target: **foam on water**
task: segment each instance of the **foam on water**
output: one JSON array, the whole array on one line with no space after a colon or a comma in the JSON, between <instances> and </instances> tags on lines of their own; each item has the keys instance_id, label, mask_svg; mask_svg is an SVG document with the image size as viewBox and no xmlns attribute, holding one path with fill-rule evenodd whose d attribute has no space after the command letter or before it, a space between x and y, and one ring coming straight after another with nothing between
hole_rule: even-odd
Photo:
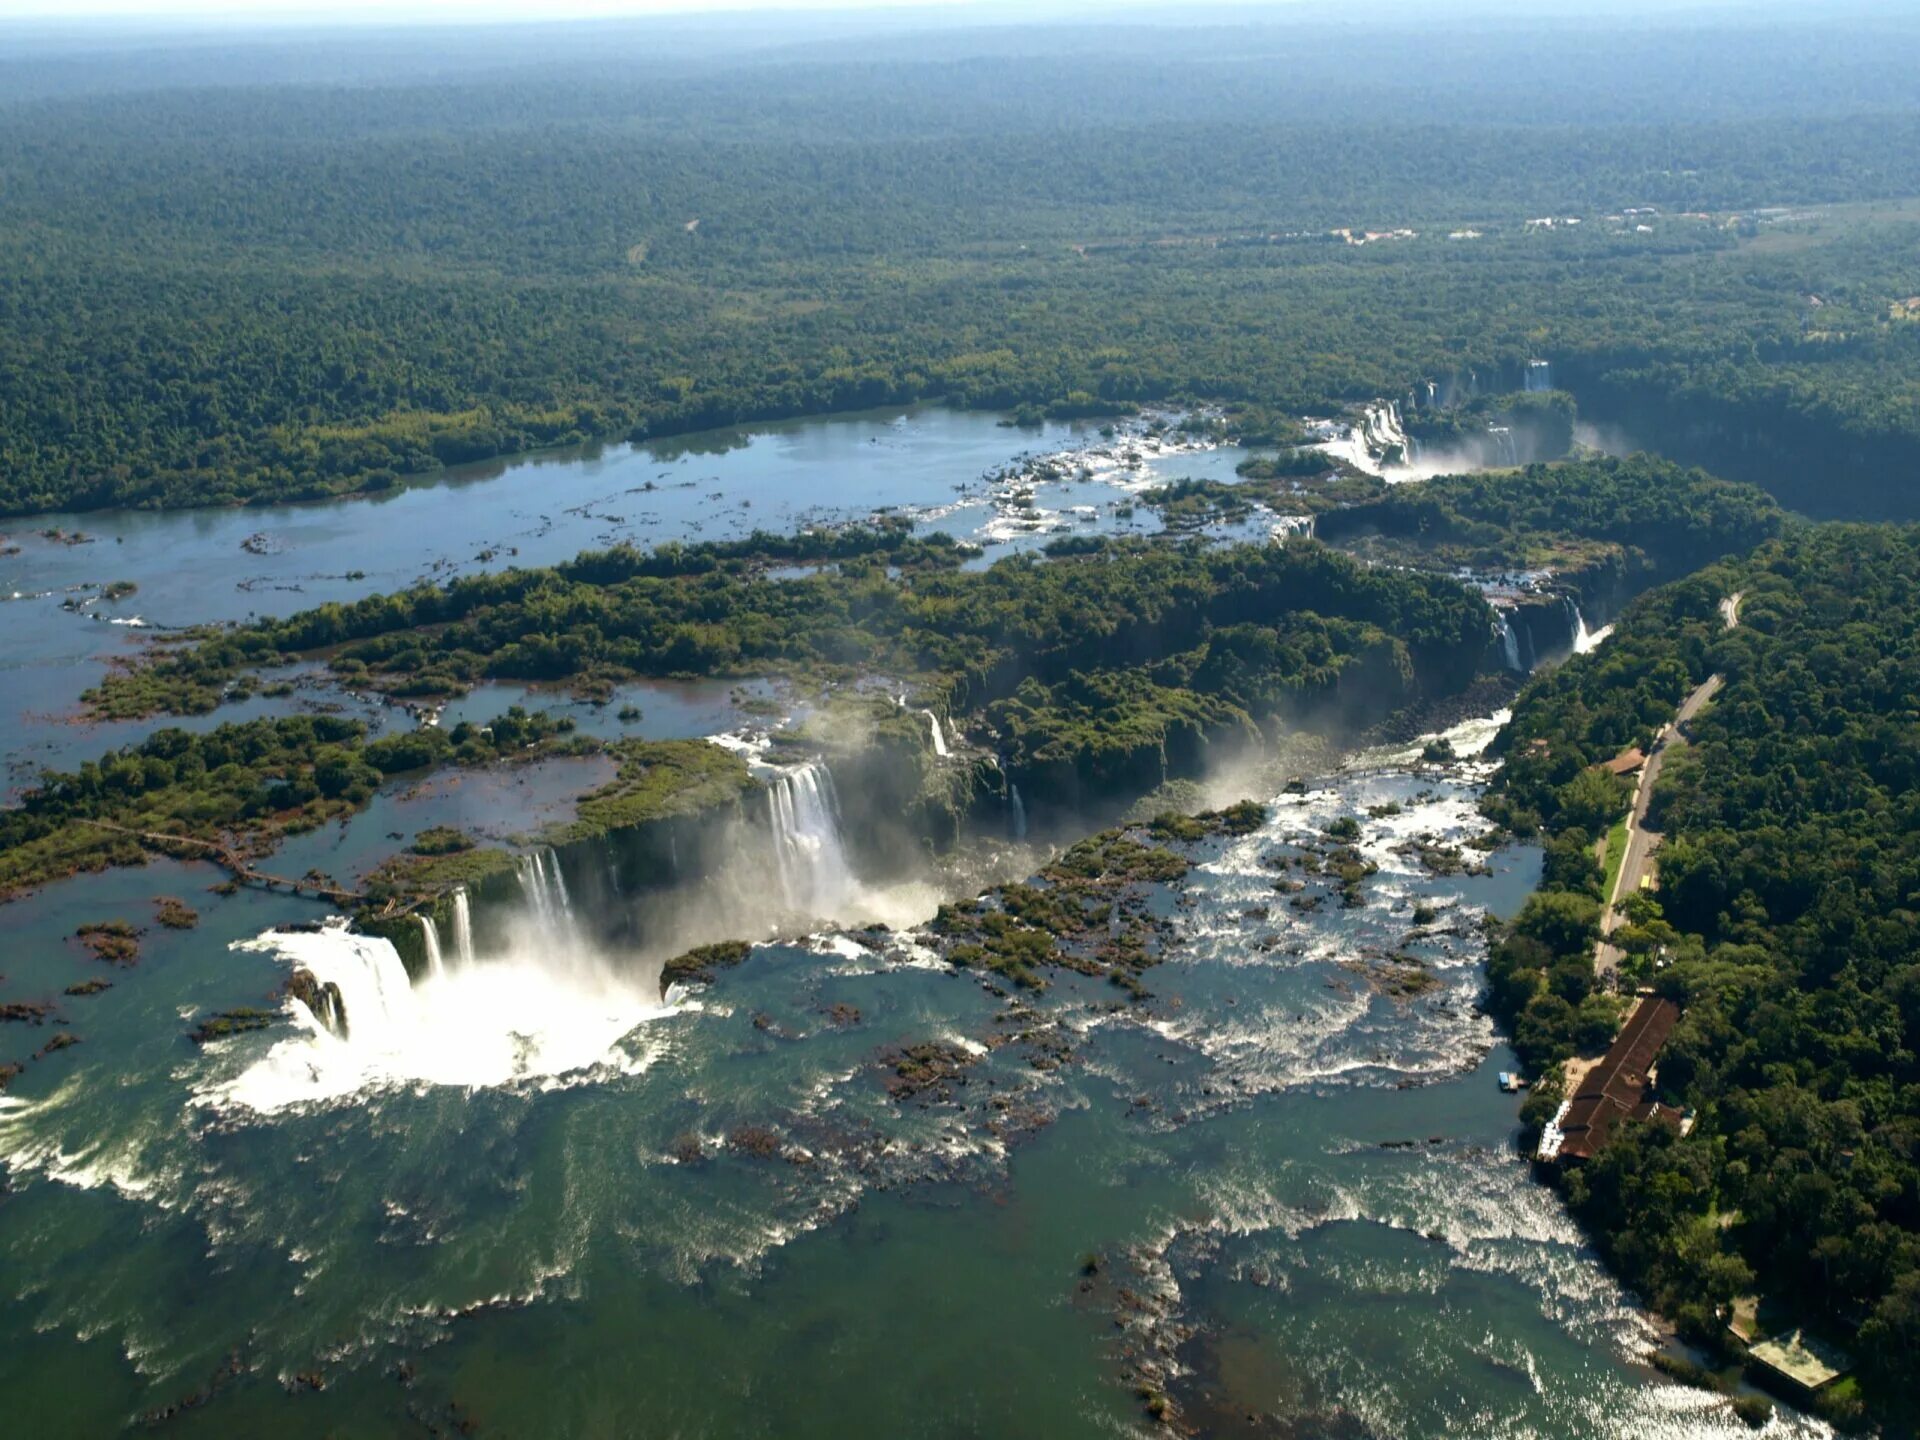
<instances>
[{"instance_id":1,"label":"foam on water","mask_svg":"<svg viewBox=\"0 0 1920 1440\"><path fill-rule=\"evenodd\" d=\"M297 999L287 1003L297 1034L279 1041L237 1074L216 1080L195 1091L200 1102L266 1113L385 1088L431 1086L475 1088L642 1070L660 1053L661 1043L624 1044L635 1030L674 1011L659 1000L654 971L623 974L592 956L546 952L537 941L519 941L507 955L461 964L413 984L389 941L350 932L342 923L315 933L269 933L232 948L271 955L291 971L304 969L322 984L338 984L344 1000L347 1034L336 1037Z\"/></svg>"}]
</instances>

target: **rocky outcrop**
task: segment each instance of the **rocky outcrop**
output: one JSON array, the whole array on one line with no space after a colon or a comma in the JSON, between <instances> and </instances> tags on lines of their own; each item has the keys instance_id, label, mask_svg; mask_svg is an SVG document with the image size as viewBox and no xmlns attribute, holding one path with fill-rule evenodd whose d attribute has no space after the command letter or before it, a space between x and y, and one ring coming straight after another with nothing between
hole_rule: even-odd
<instances>
[{"instance_id":1,"label":"rocky outcrop","mask_svg":"<svg viewBox=\"0 0 1920 1440\"><path fill-rule=\"evenodd\" d=\"M288 996L301 1002L322 1026L335 1036L345 1039L349 1032L345 1005L338 985L332 982L322 982L308 970L301 968L294 971L286 986Z\"/></svg>"}]
</instances>

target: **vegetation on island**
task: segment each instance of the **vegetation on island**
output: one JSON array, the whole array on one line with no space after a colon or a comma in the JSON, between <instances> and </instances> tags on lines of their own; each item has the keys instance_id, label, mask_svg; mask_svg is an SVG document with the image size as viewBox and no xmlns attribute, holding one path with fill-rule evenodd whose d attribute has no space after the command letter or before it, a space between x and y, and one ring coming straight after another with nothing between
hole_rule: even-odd
<instances>
[{"instance_id":1,"label":"vegetation on island","mask_svg":"<svg viewBox=\"0 0 1920 1440\"><path fill-rule=\"evenodd\" d=\"M119 865L140 865L153 852L244 866L269 853L279 839L358 812L387 778L439 764L477 765L580 746L569 720L521 711L497 718L489 727L423 728L369 740L363 723L334 716L299 716L222 725L204 734L164 728L142 743L81 764L75 772L46 774L15 808L0 811L0 897L8 898L59 877ZM160 915L163 924L191 923L183 906Z\"/></svg>"},{"instance_id":2,"label":"vegetation on island","mask_svg":"<svg viewBox=\"0 0 1920 1440\"><path fill-rule=\"evenodd\" d=\"M1596 1160L1566 1177L1569 1200L1621 1272L1691 1336L1714 1343L1718 1310L1752 1290L1849 1339L1872 1407L1912 1424L1906 1369L1920 1342L1920 863L1920 528L1806 527L1636 601L1604 647L1532 682L1517 703L1490 806L1512 826L1541 829L1548 853L1543 885L1492 951L1491 998L1535 1066L1599 1042L1591 956L1601 894L1594 844L1625 804L1624 787L1593 767L1630 746L1647 746L1691 688L1717 673L1726 685L1690 725L1690 744L1672 747L1652 800L1651 825L1663 835L1657 890L1628 898L1614 941L1626 955L1625 976L1681 1003L1684 1012L1658 1063L1661 1094L1697 1116L1689 1135L1660 1124L1626 1125ZM1737 626L1727 627L1725 604L1738 595Z\"/></svg>"},{"instance_id":3,"label":"vegetation on island","mask_svg":"<svg viewBox=\"0 0 1920 1440\"><path fill-rule=\"evenodd\" d=\"M559 567L468 578L228 631L106 679L96 699L107 714L155 702L191 708L257 667L320 651L343 684L396 696L452 695L487 677L555 682L573 677L799 673L818 680L896 674L957 711L983 711L1011 772L1031 779L1035 795L1071 797L1090 787L1152 789L1170 770L1192 769L1210 745L1257 737L1262 724L1379 716L1427 692L1447 692L1470 682L1486 651L1493 621L1483 601L1448 578L1371 569L1311 543L1223 548L1132 541L1065 558L1007 557L984 571L880 566L863 550L820 574L769 576L758 552L694 546L649 554L628 548L588 554ZM436 741L411 741L425 764ZM931 539L915 543L932 554L948 548Z\"/></svg>"},{"instance_id":4,"label":"vegetation on island","mask_svg":"<svg viewBox=\"0 0 1920 1440\"><path fill-rule=\"evenodd\" d=\"M1620 556L1638 589L1654 577L1675 578L1728 555L1744 553L1779 533L1783 513L1763 491L1650 455L1636 455L1626 459L1596 458L1531 465L1516 471L1441 477L1421 483L1384 487L1381 494L1323 515L1317 532L1330 543L1347 544L1374 537L1391 555L1480 571L1581 570L1608 556Z\"/></svg>"}]
</instances>

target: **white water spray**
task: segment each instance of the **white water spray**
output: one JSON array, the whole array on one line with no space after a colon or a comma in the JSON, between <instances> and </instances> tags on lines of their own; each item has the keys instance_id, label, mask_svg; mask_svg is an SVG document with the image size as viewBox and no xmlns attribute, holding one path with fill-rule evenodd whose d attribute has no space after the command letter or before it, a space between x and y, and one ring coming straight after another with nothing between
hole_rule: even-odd
<instances>
[{"instance_id":1,"label":"white water spray","mask_svg":"<svg viewBox=\"0 0 1920 1440\"><path fill-rule=\"evenodd\" d=\"M853 896L856 885L843 843L838 802L830 771L824 762L817 761L775 773L768 786L768 798L775 850L787 905L791 909L811 916L837 914Z\"/></svg>"},{"instance_id":2,"label":"white water spray","mask_svg":"<svg viewBox=\"0 0 1920 1440\"><path fill-rule=\"evenodd\" d=\"M415 916L421 926L424 944L427 972L430 977L443 976L445 969L442 952L436 928L430 915L423 914Z\"/></svg>"},{"instance_id":3,"label":"white water spray","mask_svg":"<svg viewBox=\"0 0 1920 1440\"><path fill-rule=\"evenodd\" d=\"M564 945L577 942L577 929L570 899L556 852L550 847L517 857L516 865L519 881L533 919L546 939Z\"/></svg>"},{"instance_id":4,"label":"white water spray","mask_svg":"<svg viewBox=\"0 0 1920 1440\"><path fill-rule=\"evenodd\" d=\"M470 901L467 890L463 887L456 890L453 897L453 918L456 961L463 967L471 965L475 959L472 929Z\"/></svg>"},{"instance_id":5,"label":"white water spray","mask_svg":"<svg viewBox=\"0 0 1920 1440\"><path fill-rule=\"evenodd\" d=\"M1507 668L1516 672L1524 673L1525 668L1522 662L1518 636L1510 614L1504 611L1498 611L1504 657Z\"/></svg>"},{"instance_id":6,"label":"white water spray","mask_svg":"<svg viewBox=\"0 0 1920 1440\"><path fill-rule=\"evenodd\" d=\"M950 758L951 751L940 720L936 713L929 708L920 712L929 722L931 741L937 757L943 759Z\"/></svg>"},{"instance_id":7,"label":"white water spray","mask_svg":"<svg viewBox=\"0 0 1920 1440\"><path fill-rule=\"evenodd\" d=\"M1606 625L1597 630L1590 630L1576 601L1570 595L1565 599L1570 612L1574 654L1588 654L1611 635L1613 629L1612 625Z\"/></svg>"},{"instance_id":8,"label":"white water spray","mask_svg":"<svg viewBox=\"0 0 1920 1440\"><path fill-rule=\"evenodd\" d=\"M317 932L269 933L231 948L270 954L292 971L308 971L322 993L337 985L347 1019L346 1034L337 1034L298 997L287 1003L296 1031L238 1073L199 1090L201 1101L269 1113L297 1104L328 1101L372 1090L438 1086L473 1089L603 1070L630 1073L648 1064L661 1045L629 1037L646 1022L672 1012L659 1001L655 968L618 971L590 953L523 946L412 981L391 942L353 932L342 921Z\"/></svg>"}]
</instances>

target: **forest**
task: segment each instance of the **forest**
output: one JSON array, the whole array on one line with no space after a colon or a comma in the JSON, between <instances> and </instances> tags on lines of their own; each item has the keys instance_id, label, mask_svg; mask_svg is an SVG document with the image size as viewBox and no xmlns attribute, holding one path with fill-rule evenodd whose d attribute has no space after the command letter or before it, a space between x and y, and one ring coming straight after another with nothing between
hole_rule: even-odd
<instances>
[{"instance_id":1,"label":"forest","mask_svg":"<svg viewBox=\"0 0 1920 1440\"><path fill-rule=\"evenodd\" d=\"M1601 903L1592 841L1625 806L1624 787L1591 767L1631 745L1646 745L1686 692L1714 673L1726 681L1661 774L1650 821L1663 835L1657 891L1631 896L1617 942L1628 955L1627 974L1682 1003L1683 1016L1658 1066L1661 1091L1699 1117L1687 1137L1655 1123L1634 1128L1568 1181L1569 1199L1622 1271L1694 1336L1712 1342L1716 1308L1751 1290L1857 1337L1857 1349L1878 1402L1899 1409L1920 1330L1920 868L1920 531L1910 527L1808 526L1636 601L1606 646L1532 683L1517 704L1492 809L1513 826L1544 831L1548 878L1494 952L1491 991L1532 1064L1544 1065L1611 1038L1589 960ZM1738 595L1738 625L1727 628L1721 603Z\"/></svg>"},{"instance_id":2,"label":"forest","mask_svg":"<svg viewBox=\"0 0 1920 1440\"><path fill-rule=\"evenodd\" d=\"M1779 532L1781 510L1762 491L1642 453L1625 459L1586 459L1383 487L1379 494L1322 512L1316 522L1319 537L1338 545L1378 536L1398 557L1486 571L1542 568L1565 576L1607 554L1629 555L1637 589L1656 577L1674 578L1730 554L1743 553Z\"/></svg>"},{"instance_id":3,"label":"forest","mask_svg":"<svg viewBox=\"0 0 1920 1440\"><path fill-rule=\"evenodd\" d=\"M200 711L241 692L243 668L274 664L294 650L326 649L339 683L410 697L444 698L487 676L575 684L639 675L788 674L821 688L887 673L991 737L1005 767L1039 800L1069 804L1140 793L1170 775L1197 775L1218 747L1255 743L1273 722L1360 725L1428 695L1452 693L1471 682L1489 645L1491 617L1480 597L1439 576L1371 569L1312 542L1226 548L1127 541L1075 559L1006 559L981 572L912 564L890 576L884 557L953 550L949 541L902 542L896 530L872 529L808 548L844 556L828 574L769 578L738 545L589 554L554 570L508 572L305 613L274 625L221 635L158 665L109 680L103 703ZM329 717L223 725L202 737L171 729L71 774L48 774L17 808L0 814L0 886L13 891L79 868L138 861L142 847L128 829L206 839L232 829L261 841L359 808L385 775L488 761L568 739L537 711L447 733L430 727L368 742L360 724Z\"/></svg>"},{"instance_id":4,"label":"forest","mask_svg":"<svg viewBox=\"0 0 1920 1440\"><path fill-rule=\"evenodd\" d=\"M988 31L956 31L946 64L882 46L861 62L821 48L660 62L643 86L621 69L618 42L583 71L522 65L426 77L354 57L168 54L145 84L107 64L93 86L23 72L0 119L0 514L308 499L386 488L444 468L539 447L640 438L798 414L927 401L1025 414L1112 413L1137 404L1207 400L1259 412L1322 413L1433 381L1461 394L1512 389L1519 366L1544 355L1591 415L1686 460L1714 450L1792 507L1823 514L1911 514L1920 418L1920 326L1913 323L1920 122L1877 60L1803 33L1730 25L1596 51L1588 73L1566 73L1577 34L1407 35L1394 45L1424 59L1457 50L1458 70L1401 92L1353 77L1382 63L1339 32L1171 30L1156 45L1206 64L1141 69L1125 32L1063 49ZM1501 104L1520 59L1564 77L1552 103ZM339 67L351 84L267 84L305 65ZM1639 124L1624 96L1658 94L1671 124ZM1837 452L1855 460L1843 477L1809 475L1807 462Z\"/></svg>"},{"instance_id":5,"label":"forest","mask_svg":"<svg viewBox=\"0 0 1920 1440\"><path fill-rule=\"evenodd\" d=\"M538 683L596 703L636 677L778 677L821 697L884 681L943 714L1039 806L1132 798L1300 726L1351 738L1501 668L1496 613L1454 574L1551 568L1563 590L1627 603L1605 645L1528 680L1501 741L1488 812L1544 849L1542 887L1492 938L1487 999L1539 1086L1523 1114L1551 1114L1557 1066L1608 1046L1624 1002L1594 975L1607 856L1632 790L1603 763L1651 742L1694 686L1725 678L1653 792L1660 885L1622 902L1623 978L1682 1003L1658 1084L1693 1127L1633 1126L1563 1186L1615 1270L1708 1349L1733 1298L1755 1293L1850 1339L1865 1387L1825 1401L1833 1418L1918 1421L1907 1371L1920 1336L1920 537L1920 516L1920 24L1893 14L1839 32L1723 15L1619 32L1586 18L1476 28L1420 19L1383 38L1328 21L1063 31L946 27L939 56L884 27L849 45L770 20L755 34L592 27L533 62L486 35L402 44L181 41L107 54L34 33L0 60L0 516L317 501L374 493L536 448L622 444L791 416L929 403L1004 414L1010 427L1163 406L1264 451L1238 479L1177 481L1142 496L1174 533L1154 541L1078 536L999 562L901 519L715 544L615 549L220 629L165 634L85 695L88 720L213 714L309 659L339 688L433 708L487 680ZM0 817L0 897L157 852L262 859L282 837L358 813L392 779L600 748L549 716L514 709L490 723L387 735L329 714L166 730L41 782ZM1387 399L1432 454L1512 425L1567 461L1395 486L1298 449L1310 421ZM688 793L737 794L745 764L712 746L628 744L584 823L623 823ZM1181 533L1259 505L1316 519L1318 539L1222 547ZM384 880L399 890L472 861L420 852Z\"/></svg>"}]
</instances>

